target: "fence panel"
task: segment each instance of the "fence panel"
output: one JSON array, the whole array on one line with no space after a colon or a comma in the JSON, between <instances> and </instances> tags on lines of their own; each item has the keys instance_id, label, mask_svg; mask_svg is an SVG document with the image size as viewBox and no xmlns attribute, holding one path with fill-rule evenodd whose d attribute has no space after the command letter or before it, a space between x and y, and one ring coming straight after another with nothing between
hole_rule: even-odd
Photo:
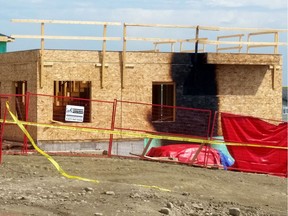
<instances>
[{"instance_id":1,"label":"fence panel","mask_svg":"<svg viewBox=\"0 0 288 216\"><path fill-rule=\"evenodd\" d=\"M37 94L30 94L29 101L29 116L28 121L37 122L37 123L57 125L62 127L64 129L45 127L32 127L36 129L36 134L32 137L41 144L47 143L50 144L57 143L59 147L58 150L72 151L75 150L94 149L99 147L98 143L102 142L101 147L105 144L105 150L108 149L109 134L101 133L93 133L85 131L85 127L87 129L111 130L112 115L113 111L113 102L109 101L103 101L69 97ZM74 130L67 130L67 126L74 127ZM51 149L56 151L56 147Z\"/></svg>"},{"instance_id":2,"label":"fence panel","mask_svg":"<svg viewBox=\"0 0 288 216\"><path fill-rule=\"evenodd\" d=\"M9 149L16 149L25 153L27 152L27 145L25 145L25 136L17 125L10 123L9 122L9 121L13 121L12 117L10 115L7 111L6 106L6 102L8 101L10 108L14 115L16 115L19 120L26 120L26 95L21 95L17 94L13 95L12 94L10 95L0 95L0 109L1 109L0 113L2 121L1 126L1 150L2 152L2 148ZM13 142L8 145L3 146L4 139L5 140L11 141Z\"/></svg>"},{"instance_id":3,"label":"fence panel","mask_svg":"<svg viewBox=\"0 0 288 216\"><path fill-rule=\"evenodd\" d=\"M209 129L211 117L211 110L205 110L181 107L160 105L152 104L129 102L130 101L118 101L115 124L115 128L125 130L144 132L149 132L155 134L169 134L189 136L196 137L203 137L207 138L209 135Z\"/></svg>"},{"instance_id":4,"label":"fence panel","mask_svg":"<svg viewBox=\"0 0 288 216\"><path fill-rule=\"evenodd\" d=\"M152 139L145 137L145 133L156 135L168 135L181 137L210 139L211 147L219 150L221 154L226 154L234 160L234 164L227 169L272 174L287 177L287 122L236 115L219 112L215 112L211 122L212 114L211 110L205 110L181 107L132 102L128 101L104 101L75 98L27 93L27 95L0 95L0 112L2 120L0 134L0 164L2 159L3 139L21 143L22 153L26 153L28 148L26 137L17 125L8 122L13 120L6 109L5 103L8 101L12 112L21 120L51 125L72 126L77 130L68 130L46 127L25 126L37 143L46 142L51 146L58 142L65 146L63 150L70 151L79 150L68 143L72 141L80 144L85 149L91 149L95 143L95 149L108 150L108 155L129 156L129 152L135 152L139 154L146 152L152 147L170 144L183 144L183 142L173 141L162 139ZM203 151L203 166L209 166L209 158L211 153L207 150L207 144L202 143L196 152ZM140 139L138 135L133 136L126 134L130 132L141 134ZM191 157L188 161L189 164L198 164L191 161ZM216 144L219 140L227 144ZM99 131L92 134L90 129ZM117 134L108 133L115 130ZM104 129L107 133L100 133ZM120 131L125 132L123 136Z\"/></svg>"}]
</instances>

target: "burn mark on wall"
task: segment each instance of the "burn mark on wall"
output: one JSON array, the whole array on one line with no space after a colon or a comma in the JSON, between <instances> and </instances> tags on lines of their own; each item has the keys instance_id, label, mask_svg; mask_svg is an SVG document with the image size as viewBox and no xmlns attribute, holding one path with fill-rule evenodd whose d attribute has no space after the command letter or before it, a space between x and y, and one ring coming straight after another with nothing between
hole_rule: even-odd
<instances>
[{"instance_id":1,"label":"burn mark on wall","mask_svg":"<svg viewBox=\"0 0 288 216\"><path fill-rule=\"evenodd\" d=\"M206 54L198 54L196 62L195 58L196 58L195 54L174 53L171 66L171 73L172 79L176 86L175 94L176 94L175 106L210 110L213 112L218 110L217 85L215 65L211 65L207 64L207 58ZM208 112L193 110L175 109L175 121L167 122L152 122L153 125L156 131L170 133L176 133L195 136L200 136L204 137L209 136L209 132L211 128L208 129L209 118L214 116L209 116Z\"/></svg>"}]
</instances>

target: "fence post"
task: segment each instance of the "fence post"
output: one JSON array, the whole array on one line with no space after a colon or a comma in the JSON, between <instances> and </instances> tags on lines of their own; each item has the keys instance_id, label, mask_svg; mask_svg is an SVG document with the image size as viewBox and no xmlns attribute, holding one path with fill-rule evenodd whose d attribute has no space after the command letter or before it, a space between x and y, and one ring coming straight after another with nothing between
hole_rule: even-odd
<instances>
[{"instance_id":1,"label":"fence post","mask_svg":"<svg viewBox=\"0 0 288 216\"><path fill-rule=\"evenodd\" d=\"M2 164L2 147L3 141L4 129L7 113L7 108L5 103L5 106L3 120L1 127L0 142L0 164Z\"/></svg>"},{"instance_id":2,"label":"fence post","mask_svg":"<svg viewBox=\"0 0 288 216\"><path fill-rule=\"evenodd\" d=\"M207 168L209 157L211 146L210 144L205 144L204 148L205 146L204 162L203 166L206 168ZM210 109L209 111L208 127L207 130L207 137L208 141L210 137L211 140L210 134L210 130L213 131L213 128L212 128L214 124L214 123L213 121L211 126L212 115L212 111ZM208 147L210 148L208 151Z\"/></svg>"},{"instance_id":3,"label":"fence post","mask_svg":"<svg viewBox=\"0 0 288 216\"><path fill-rule=\"evenodd\" d=\"M207 139L209 139L211 127L212 127L211 123L212 117L212 112L213 111L209 110L209 117L208 122L207 135Z\"/></svg>"},{"instance_id":4,"label":"fence post","mask_svg":"<svg viewBox=\"0 0 288 216\"><path fill-rule=\"evenodd\" d=\"M114 131L115 123L116 112L117 104L117 99L114 99L112 114L111 127L111 131ZM112 157L111 156L113 141L113 135L111 132L110 136L108 150L108 157Z\"/></svg>"},{"instance_id":5,"label":"fence post","mask_svg":"<svg viewBox=\"0 0 288 216\"><path fill-rule=\"evenodd\" d=\"M214 114L212 122L212 124L210 127L212 116L212 110L210 113L209 123L209 127L211 131L209 131L208 138L208 139L213 140L213 135L215 130L214 126L215 127L217 119L218 111L215 111ZM213 145L209 144L207 145L206 145L204 165L205 168L207 168L208 164L209 157L212 146ZM207 148L210 147L210 149L209 150L207 154Z\"/></svg>"},{"instance_id":6,"label":"fence post","mask_svg":"<svg viewBox=\"0 0 288 216\"><path fill-rule=\"evenodd\" d=\"M217 121L218 111L215 111L214 114L213 120L211 128L210 140L212 140L213 139L213 135L215 131L216 121Z\"/></svg>"},{"instance_id":7,"label":"fence post","mask_svg":"<svg viewBox=\"0 0 288 216\"><path fill-rule=\"evenodd\" d=\"M25 121L28 121L29 107L30 98L30 94L28 91L25 96ZM27 154L28 150L28 136L27 138L26 134L24 134L24 138L22 152L23 154ZM27 125L26 125L25 126L26 131L28 127Z\"/></svg>"}]
</instances>

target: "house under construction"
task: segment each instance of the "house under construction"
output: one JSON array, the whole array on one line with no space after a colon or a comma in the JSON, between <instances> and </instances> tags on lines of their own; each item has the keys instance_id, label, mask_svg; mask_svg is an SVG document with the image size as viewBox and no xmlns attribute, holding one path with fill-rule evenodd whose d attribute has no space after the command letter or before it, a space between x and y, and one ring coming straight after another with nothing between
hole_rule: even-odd
<instances>
[{"instance_id":1,"label":"house under construction","mask_svg":"<svg viewBox=\"0 0 288 216\"><path fill-rule=\"evenodd\" d=\"M287 30L230 28L195 26L177 26L167 25L123 24L123 36L117 38L107 36L107 28L114 25L119 27L120 23L110 23L42 20L13 20L17 22L32 22L41 24L41 35L11 35L17 40L23 38L41 39L41 48L36 50L17 51L0 54L0 95L15 94L15 99L11 100L10 106L19 119L48 124L64 125L68 123L81 127L110 128L113 103L115 99L119 101L115 121L118 128L132 128L144 131L162 131L170 133L166 125L180 133L187 125L181 128L178 123L192 116L180 116L175 106L193 108L201 110L223 111L269 119L282 120L282 56L277 52L280 45L287 45L279 40L279 35ZM38 127L28 128L36 142L40 145L45 146L59 144L69 145L80 141L87 144L101 142L109 139L109 134L86 133L82 131L57 130L52 128ZM50 24L82 24L103 26L103 33L102 37L49 36L44 34L44 26ZM130 37L127 33L129 28L166 28L170 31L176 31L184 28L191 29L196 32L188 39L179 39ZM102 50L98 51L44 49L45 40L62 39L97 40L102 42ZM23 134L15 125L6 125L4 140L23 141ZM83 114L79 120L67 120L67 105L83 107ZM132 41L151 43L152 50L127 50L127 44ZM111 41L118 41L123 44L123 49L119 51L108 51L105 45ZM254 37L265 34L272 35L273 41L267 42L255 42ZM216 30L220 33L215 39L199 36L207 32ZM257 53L257 47L272 47L272 53L267 54ZM5 108L4 99L1 99L1 118L3 118ZM207 136L196 130L188 135ZM224 31L240 32L236 34L220 35ZM169 50L164 52L158 47L169 46ZM24 96L27 92L31 93L28 103ZM128 138L118 135L117 140ZM193 49L185 49L188 43ZM150 104L157 104L153 108ZM199 115L194 114L194 119ZM253 48L254 53L250 53Z\"/></svg>"}]
</instances>

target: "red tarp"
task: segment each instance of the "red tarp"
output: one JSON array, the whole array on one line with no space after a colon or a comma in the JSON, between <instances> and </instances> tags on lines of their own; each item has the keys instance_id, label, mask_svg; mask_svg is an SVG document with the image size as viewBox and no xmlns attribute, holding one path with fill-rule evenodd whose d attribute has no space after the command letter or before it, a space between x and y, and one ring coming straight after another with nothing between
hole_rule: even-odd
<instances>
[{"instance_id":1,"label":"red tarp","mask_svg":"<svg viewBox=\"0 0 288 216\"><path fill-rule=\"evenodd\" d=\"M222 129L225 142L234 142L248 144L266 145L267 146L287 147L287 122L275 125L254 117L248 117L224 113L222 113L221 117ZM283 149L256 147L234 146L228 145L227 147L231 155L236 160L232 167L244 171L267 173L287 177L287 150Z\"/></svg>"},{"instance_id":2,"label":"red tarp","mask_svg":"<svg viewBox=\"0 0 288 216\"><path fill-rule=\"evenodd\" d=\"M200 146L201 145L191 144L173 144L171 145L164 146L158 147L152 147L150 150L146 155L152 157L167 157L176 158L181 162L185 163L189 163L192 159L196 152ZM203 165L205 164L205 154L207 158L207 165L215 165L220 166L220 157L218 151L212 148L204 146L200 152L197 158L194 163L194 164Z\"/></svg>"}]
</instances>

